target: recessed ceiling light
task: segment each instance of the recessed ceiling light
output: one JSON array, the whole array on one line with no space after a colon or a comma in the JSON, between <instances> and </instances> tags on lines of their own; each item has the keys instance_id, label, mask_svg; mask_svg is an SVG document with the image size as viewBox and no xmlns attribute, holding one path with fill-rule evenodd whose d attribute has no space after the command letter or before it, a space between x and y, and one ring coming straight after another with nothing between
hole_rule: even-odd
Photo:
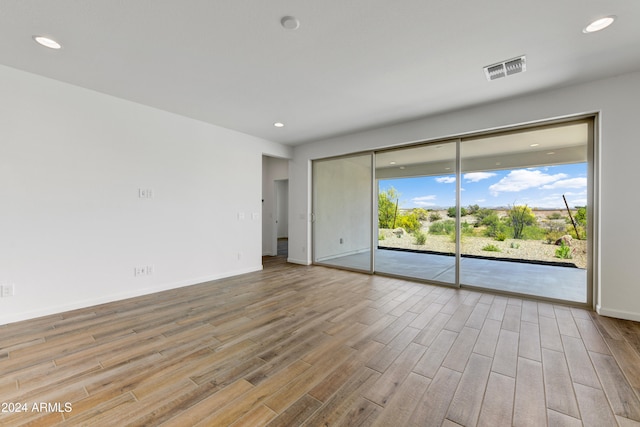
<instances>
[{"instance_id":1,"label":"recessed ceiling light","mask_svg":"<svg viewBox=\"0 0 640 427\"><path fill-rule=\"evenodd\" d=\"M553 155L556 153L552 151L545 154L549 155Z\"/></svg>"},{"instance_id":2,"label":"recessed ceiling light","mask_svg":"<svg viewBox=\"0 0 640 427\"><path fill-rule=\"evenodd\" d=\"M530 147L535 147L541 145L537 143L532 143L534 144L530 144Z\"/></svg>"},{"instance_id":3,"label":"recessed ceiling light","mask_svg":"<svg viewBox=\"0 0 640 427\"><path fill-rule=\"evenodd\" d=\"M33 36L34 41L35 41L39 44L48 48L55 49L61 49L62 46L57 42L54 40L47 37L41 36Z\"/></svg>"},{"instance_id":4,"label":"recessed ceiling light","mask_svg":"<svg viewBox=\"0 0 640 427\"><path fill-rule=\"evenodd\" d=\"M283 17L282 17L280 22L282 27L287 30L294 30L298 29L300 25L300 21L296 18L292 16L285 16Z\"/></svg>"},{"instance_id":5,"label":"recessed ceiling light","mask_svg":"<svg viewBox=\"0 0 640 427\"><path fill-rule=\"evenodd\" d=\"M274 127L281 128L285 126L284 123L279 122L275 122L273 125Z\"/></svg>"},{"instance_id":6,"label":"recessed ceiling light","mask_svg":"<svg viewBox=\"0 0 640 427\"><path fill-rule=\"evenodd\" d=\"M397 163L395 161L391 161L390 164L390 165L394 165Z\"/></svg>"},{"instance_id":7,"label":"recessed ceiling light","mask_svg":"<svg viewBox=\"0 0 640 427\"><path fill-rule=\"evenodd\" d=\"M592 22L583 29L583 33L590 33L599 31L604 29L611 25L617 17L613 16L609 16L602 18L598 19Z\"/></svg>"},{"instance_id":8,"label":"recessed ceiling light","mask_svg":"<svg viewBox=\"0 0 640 427\"><path fill-rule=\"evenodd\" d=\"M496 162L495 164L496 166L500 166L501 164L501 162Z\"/></svg>"},{"instance_id":9,"label":"recessed ceiling light","mask_svg":"<svg viewBox=\"0 0 640 427\"><path fill-rule=\"evenodd\" d=\"M405 166L400 166L399 169L404 170L405 168Z\"/></svg>"},{"instance_id":10,"label":"recessed ceiling light","mask_svg":"<svg viewBox=\"0 0 640 427\"><path fill-rule=\"evenodd\" d=\"M451 168L450 167L446 167L445 170L450 170Z\"/></svg>"}]
</instances>

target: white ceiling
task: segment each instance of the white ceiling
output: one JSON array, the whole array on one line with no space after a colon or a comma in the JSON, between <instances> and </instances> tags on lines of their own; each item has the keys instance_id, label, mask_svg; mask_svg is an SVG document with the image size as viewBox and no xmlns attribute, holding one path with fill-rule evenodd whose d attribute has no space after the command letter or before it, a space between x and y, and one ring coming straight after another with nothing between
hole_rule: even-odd
<instances>
[{"instance_id":1,"label":"white ceiling","mask_svg":"<svg viewBox=\"0 0 640 427\"><path fill-rule=\"evenodd\" d=\"M5 65L275 141L295 144L403 121L542 90L640 70L640 0L540 0L525 2L501 0L325 0L321 1L303 0L0 0L0 63ZM527 72L488 83L482 67L525 54ZM619 19L603 32L583 35L582 30L591 19L614 14ZM59 52L40 47L32 39L32 35L48 35L64 46ZM300 28L294 31L282 29L279 19L288 14L300 19ZM272 127L277 120L287 124L282 129Z\"/></svg>"}]
</instances>

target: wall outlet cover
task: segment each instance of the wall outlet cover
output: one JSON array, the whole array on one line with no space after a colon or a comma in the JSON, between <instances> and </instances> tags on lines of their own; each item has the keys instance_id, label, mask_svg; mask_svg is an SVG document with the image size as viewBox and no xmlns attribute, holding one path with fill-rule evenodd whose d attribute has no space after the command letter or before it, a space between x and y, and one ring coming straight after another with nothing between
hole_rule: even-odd
<instances>
[{"instance_id":1,"label":"wall outlet cover","mask_svg":"<svg viewBox=\"0 0 640 427\"><path fill-rule=\"evenodd\" d=\"M9 297L14 296L14 284L3 284L0 289L1 298L2 297Z\"/></svg>"}]
</instances>

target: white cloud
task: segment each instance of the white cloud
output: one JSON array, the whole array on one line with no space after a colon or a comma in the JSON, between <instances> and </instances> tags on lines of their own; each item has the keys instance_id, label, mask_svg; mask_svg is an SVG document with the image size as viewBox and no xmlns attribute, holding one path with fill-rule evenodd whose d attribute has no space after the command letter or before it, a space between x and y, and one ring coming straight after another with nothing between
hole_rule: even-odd
<instances>
[{"instance_id":1,"label":"white cloud","mask_svg":"<svg viewBox=\"0 0 640 427\"><path fill-rule=\"evenodd\" d=\"M586 198L582 199L572 199L568 200L568 203L570 207L582 206L586 206L588 203L586 202L588 202Z\"/></svg>"},{"instance_id":2,"label":"white cloud","mask_svg":"<svg viewBox=\"0 0 640 427\"><path fill-rule=\"evenodd\" d=\"M497 175L496 173L486 172L473 172L471 173L467 173L463 176L466 181L473 182L478 182L482 180L490 178Z\"/></svg>"},{"instance_id":3,"label":"white cloud","mask_svg":"<svg viewBox=\"0 0 640 427\"><path fill-rule=\"evenodd\" d=\"M547 185L543 185L541 188L546 190L547 189L571 188L583 188L587 186L587 178L582 177L579 178L562 179Z\"/></svg>"},{"instance_id":4,"label":"white cloud","mask_svg":"<svg viewBox=\"0 0 640 427\"><path fill-rule=\"evenodd\" d=\"M456 180L455 176L448 176L444 177L440 177L435 179L437 183L452 183L456 182Z\"/></svg>"},{"instance_id":5,"label":"white cloud","mask_svg":"<svg viewBox=\"0 0 640 427\"><path fill-rule=\"evenodd\" d=\"M425 196L415 197L410 200L417 206L425 207L430 206L435 206L436 204L432 202L436 199L436 195L427 195L429 196Z\"/></svg>"},{"instance_id":6,"label":"white cloud","mask_svg":"<svg viewBox=\"0 0 640 427\"><path fill-rule=\"evenodd\" d=\"M547 196L533 201L530 205L531 207L544 208L542 209L548 208L552 208L559 209L564 207L564 203L561 195L554 195Z\"/></svg>"},{"instance_id":7,"label":"white cloud","mask_svg":"<svg viewBox=\"0 0 640 427\"><path fill-rule=\"evenodd\" d=\"M437 196L435 195L427 195L429 196L424 196L416 197L411 200L415 201L422 201L431 200L435 200Z\"/></svg>"},{"instance_id":8,"label":"white cloud","mask_svg":"<svg viewBox=\"0 0 640 427\"><path fill-rule=\"evenodd\" d=\"M524 169L522 170L513 170L506 176L497 183L490 186L489 189L492 195L496 196L501 192L517 192L532 188L540 187L564 179L568 177L568 175L561 173L553 175L546 174L539 170Z\"/></svg>"}]
</instances>

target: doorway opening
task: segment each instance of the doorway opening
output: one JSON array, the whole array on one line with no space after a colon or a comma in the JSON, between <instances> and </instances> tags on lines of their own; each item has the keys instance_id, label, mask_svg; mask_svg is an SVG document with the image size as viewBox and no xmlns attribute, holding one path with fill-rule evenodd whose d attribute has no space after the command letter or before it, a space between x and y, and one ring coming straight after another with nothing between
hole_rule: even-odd
<instances>
[{"instance_id":1,"label":"doorway opening","mask_svg":"<svg viewBox=\"0 0 640 427\"><path fill-rule=\"evenodd\" d=\"M288 217L289 195L289 183L288 179L274 180L275 190L275 233L276 255L287 257L288 255L288 231L289 221Z\"/></svg>"},{"instance_id":2,"label":"doorway opening","mask_svg":"<svg viewBox=\"0 0 640 427\"><path fill-rule=\"evenodd\" d=\"M262 168L262 257L272 257L281 256L286 260L288 256L289 201L289 188L288 173L289 161L285 159L263 156Z\"/></svg>"}]
</instances>

